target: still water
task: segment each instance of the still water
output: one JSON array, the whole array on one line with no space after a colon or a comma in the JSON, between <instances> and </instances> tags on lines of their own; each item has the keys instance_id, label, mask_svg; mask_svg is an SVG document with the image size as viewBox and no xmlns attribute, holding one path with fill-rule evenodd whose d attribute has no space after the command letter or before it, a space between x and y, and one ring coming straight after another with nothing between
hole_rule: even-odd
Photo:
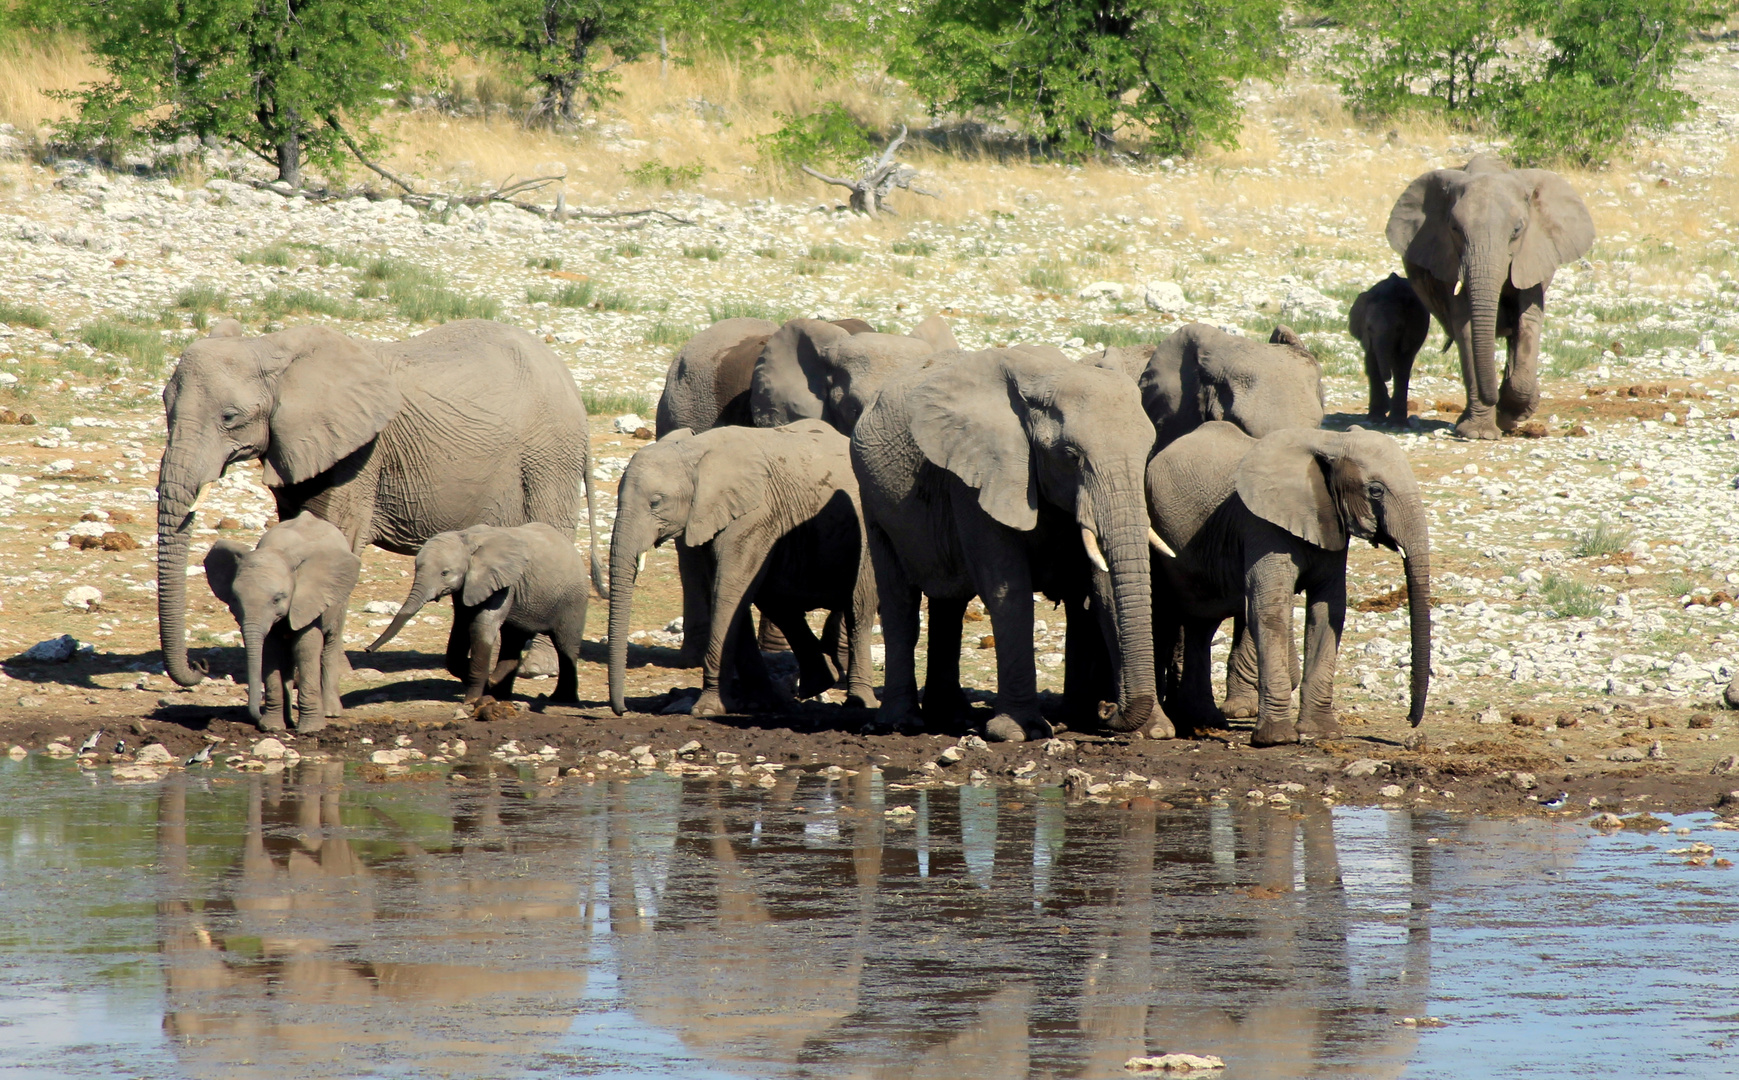
<instances>
[{"instance_id":1,"label":"still water","mask_svg":"<svg viewBox=\"0 0 1739 1080\"><path fill-rule=\"evenodd\" d=\"M785 774L771 790L653 776L628 782L547 786L511 770L476 768L471 784L364 784L340 765L309 765L273 776L193 773L131 786L38 757L0 765L0 1078L23 1077L1117 1077L1130 1056L1174 1052L1221 1055L1236 1078L1739 1076L1739 871L1696 868L1668 852L1702 839L1729 855L1739 833L1711 831L1707 815L1676 820L1692 835L1597 835L1585 826L1318 806L1283 810L1234 804L1167 810L1065 805L1056 790L900 790L872 771L839 780ZM1396 1021L1424 1015L1448 1022L1426 1031Z\"/></svg>"}]
</instances>

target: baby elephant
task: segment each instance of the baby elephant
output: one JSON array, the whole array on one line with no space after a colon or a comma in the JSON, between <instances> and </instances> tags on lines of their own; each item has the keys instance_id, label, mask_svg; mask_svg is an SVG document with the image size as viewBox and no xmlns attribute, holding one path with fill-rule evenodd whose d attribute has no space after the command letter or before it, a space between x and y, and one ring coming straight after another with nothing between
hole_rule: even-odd
<instances>
[{"instance_id":1,"label":"baby elephant","mask_svg":"<svg viewBox=\"0 0 1739 1080\"><path fill-rule=\"evenodd\" d=\"M543 522L508 528L482 525L435 535L417 553L412 587L394 620L366 650L374 653L395 636L428 601L449 595L454 596L455 632L452 639L465 651L447 656L448 671L466 683L465 702L476 702L486 693L500 699L511 695L523 648L539 633L549 633L557 654L558 676L552 700L577 702L577 662L583 638L591 580L585 560L574 547L572 537Z\"/></svg>"},{"instance_id":2,"label":"baby elephant","mask_svg":"<svg viewBox=\"0 0 1739 1080\"><path fill-rule=\"evenodd\" d=\"M1148 465L1147 490L1154 527L1177 555L1155 557L1166 588L1156 590L1156 633L1161 658L1172 656L1178 630L1183 632L1183 672L1163 707L1176 721L1204 728L1217 722L1209 681L1211 639L1223 619L1244 613L1254 642L1259 696L1253 746L1297 742L1301 735L1323 737L1338 731L1332 704L1334 672L1345 613L1348 543L1355 537L1401 552L1410 607L1411 657L1410 721L1417 726L1423 715L1431 662L1429 543L1426 514L1409 464L1395 439L1356 428L1346 433L1290 428L1254 440L1229 422L1210 422L1156 455ZM1300 709L1295 722L1290 710L1293 680L1293 596L1302 591L1307 599Z\"/></svg>"},{"instance_id":3,"label":"baby elephant","mask_svg":"<svg viewBox=\"0 0 1739 1080\"><path fill-rule=\"evenodd\" d=\"M271 527L253 550L233 541L218 540L204 559L205 574L213 593L230 608L241 628L246 650L250 714L263 730L285 730L289 687L293 682L298 692L296 729L303 733L319 730L342 712L338 679L343 667L343 627L348 599L358 579L361 563L337 527L305 511L299 516Z\"/></svg>"},{"instance_id":4,"label":"baby elephant","mask_svg":"<svg viewBox=\"0 0 1739 1080\"><path fill-rule=\"evenodd\" d=\"M1369 420L1401 427L1408 425L1408 387L1413 363L1429 332L1430 314L1407 279L1394 274L1358 296L1349 311L1349 333L1362 344L1369 389ZM1394 388L1392 397L1388 383L1392 375Z\"/></svg>"}]
</instances>

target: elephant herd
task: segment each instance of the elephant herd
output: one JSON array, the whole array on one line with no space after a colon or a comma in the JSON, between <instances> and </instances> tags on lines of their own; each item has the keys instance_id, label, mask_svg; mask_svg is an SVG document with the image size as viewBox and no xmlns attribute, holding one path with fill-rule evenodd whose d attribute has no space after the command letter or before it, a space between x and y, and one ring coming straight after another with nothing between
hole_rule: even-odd
<instances>
[{"instance_id":1,"label":"elephant herd","mask_svg":"<svg viewBox=\"0 0 1739 1080\"><path fill-rule=\"evenodd\" d=\"M574 701L588 592L609 596L609 704L622 713L635 584L651 547L674 542L683 592L684 659L704 669L695 715L782 708L748 615L759 608L763 645L782 637L796 657L803 698L844 684L847 709L874 710L873 731L949 730L974 723L959 668L968 603L981 599L996 651L997 697L983 734L1009 742L1050 736L1054 721L1163 738L1254 716L1257 746L1334 733L1333 676L1347 600L1347 549L1355 537L1403 556L1411 626L1411 722L1422 719L1430 673L1430 544L1422 495L1399 444L1376 431L1325 432L1321 370L1307 347L1284 325L1263 343L1198 322L1150 345L1106 349L1078 361L1047 345L962 350L944 319L931 316L907 334L881 333L860 319L722 320L678 349L657 407L657 441L638 450L622 473L606 580L594 538L588 560L573 548L581 488L593 521L586 410L561 359L525 332L490 322L455 322L400 343L369 344L311 325L248 339L231 323L189 346L164 392L170 430L159 487L159 606L166 671L184 685L200 679L185 652L185 568L197 495L232 462L260 457L281 518L254 550L221 541L205 559L209 585L237 616L247 650L251 713L266 727L284 727L294 683L299 730L315 729L337 711L345 604L366 544L418 557L410 595L371 651L380 648L428 601L451 594L456 614L445 660L471 700L507 694L534 635L549 635L558 669L554 699ZM1354 302L1348 328L1364 349L1373 423L1406 423L1409 370L1433 314L1460 349L1469 402L1456 428L1465 438L1496 438L1538 406L1537 357L1545 291L1554 270L1593 241L1587 210L1560 177L1481 158L1419 177L1397 201L1387 232L1405 267ZM1064 610L1063 700L1049 720L1039 709L1033 614L1036 593ZM1226 618L1234 624L1223 702L1212 696L1210 643ZM881 698L873 688L872 635L886 644ZM1294 596L1307 599L1302 656L1293 625ZM1509 344L1501 385L1494 369L1494 338ZM928 633L922 690L915 664L921 629ZM818 637L806 616L829 612Z\"/></svg>"}]
</instances>

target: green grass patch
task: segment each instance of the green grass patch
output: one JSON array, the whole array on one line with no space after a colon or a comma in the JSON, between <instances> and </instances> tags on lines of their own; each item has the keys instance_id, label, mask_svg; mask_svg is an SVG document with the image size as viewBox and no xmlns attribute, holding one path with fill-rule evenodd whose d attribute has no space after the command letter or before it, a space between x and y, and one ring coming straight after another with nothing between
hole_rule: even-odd
<instances>
[{"instance_id":1,"label":"green grass patch","mask_svg":"<svg viewBox=\"0 0 1739 1080\"><path fill-rule=\"evenodd\" d=\"M364 298L386 294L390 285L412 285L438 287L445 284L445 278L438 273L404 260L382 257L377 257L360 266L362 282L357 295Z\"/></svg>"},{"instance_id":2,"label":"green grass patch","mask_svg":"<svg viewBox=\"0 0 1739 1080\"><path fill-rule=\"evenodd\" d=\"M36 306L16 304L0 299L0 322L13 326L22 326L46 330L51 324L50 314L45 310Z\"/></svg>"},{"instance_id":3,"label":"green grass patch","mask_svg":"<svg viewBox=\"0 0 1739 1080\"><path fill-rule=\"evenodd\" d=\"M894 255L926 257L935 253L936 249L935 245L927 241L902 240L894 242L890 247Z\"/></svg>"},{"instance_id":4,"label":"green grass patch","mask_svg":"<svg viewBox=\"0 0 1739 1080\"><path fill-rule=\"evenodd\" d=\"M615 289L605 289L596 293L593 306L602 311L612 311L629 313L647 311L662 311L668 307L668 302L661 300L646 300L625 290Z\"/></svg>"},{"instance_id":5,"label":"green grass patch","mask_svg":"<svg viewBox=\"0 0 1739 1080\"><path fill-rule=\"evenodd\" d=\"M1096 238L1089 241L1087 245L1088 250L1108 255L1122 254L1126 247L1126 242L1116 238Z\"/></svg>"},{"instance_id":6,"label":"green grass patch","mask_svg":"<svg viewBox=\"0 0 1739 1080\"><path fill-rule=\"evenodd\" d=\"M699 163L671 167L655 159L650 159L632 169L624 169L625 174L631 183L643 187L657 187L674 188L683 187L697 182L706 171L705 166Z\"/></svg>"},{"instance_id":7,"label":"green grass patch","mask_svg":"<svg viewBox=\"0 0 1739 1080\"><path fill-rule=\"evenodd\" d=\"M437 286L414 282L391 282L387 288L387 296L401 317L411 321L443 323L447 321L472 318L483 319L496 319L502 307L495 298L470 296Z\"/></svg>"},{"instance_id":8,"label":"green grass patch","mask_svg":"<svg viewBox=\"0 0 1739 1080\"><path fill-rule=\"evenodd\" d=\"M652 325L646 332L644 336L645 343L653 345L677 345L687 341L698 332L693 327L668 323L661 320Z\"/></svg>"},{"instance_id":9,"label":"green grass patch","mask_svg":"<svg viewBox=\"0 0 1739 1080\"><path fill-rule=\"evenodd\" d=\"M862 252L836 243L810 245L806 258L812 261L823 263L850 264L859 262L862 258Z\"/></svg>"},{"instance_id":10,"label":"green grass patch","mask_svg":"<svg viewBox=\"0 0 1739 1080\"><path fill-rule=\"evenodd\" d=\"M645 393L626 391L600 391L592 389L582 389L582 400L589 416L613 416L632 413L648 418L653 409L653 402Z\"/></svg>"},{"instance_id":11,"label":"green grass patch","mask_svg":"<svg viewBox=\"0 0 1739 1080\"><path fill-rule=\"evenodd\" d=\"M914 259L895 260L891 265L892 270L896 273L909 278L916 278L918 273L918 264Z\"/></svg>"},{"instance_id":12,"label":"green grass patch","mask_svg":"<svg viewBox=\"0 0 1739 1080\"><path fill-rule=\"evenodd\" d=\"M543 302L560 307L585 307L591 303L596 288L591 281L580 282L565 283L558 286L535 286L528 288L526 295L528 302L534 303Z\"/></svg>"},{"instance_id":13,"label":"green grass patch","mask_svg":"<svg viewBox=\"0 0 1739 1080\"><path fill-rule=\"evenodd\" d=\"M638 241L626 241L616 245L612 250L616 256L628 258L637 257L643 254L644 248Z\"/></svg>"},{"instance_id":14,"label":"green grass patch","mask_svg":"<svg viewBox=\"0 0 1739 1080\"><path fill-rule=\"evenodd\" d=\"M357 319L362 317L362 310L353 300L314 290L297 288L274 290L259 299L256 307L269 318L277 319L296 314L313 314L342 319Z\"/></svg>"},{"instance_id":15,"label":"green grass patch","mask_svg":"<svg viewBox=\"0 0 1739 1080\"><path fill-rule=\"evenodd\" d=\"M684 257L698 260L702 259L715 262L721 260L725 254L724 249L715 243L708 243L704 245L692 246L685 245L681 250Z\"/></svg>"},{"instance_id":16,"label":"green grass patch","mask_svg":"<svg viewBox=\"0 0 1739 1080\"><path fill-rule=\"evenodd\" d=\"M826 273L830 264L820 261L801 257L793 267L793 272L801 276L816 276Z\"/></svg>"},{"instance_id":17,"label":"green grass patch","mask_svg":"<svg viewBox=\"0 0 1739 1080\"><path fill-rule=\"evenodd\" d=\"M540 257L535 256L525 259L526 268L548 271L560 271L563 266L563 258L558 256L548 256Z\"/></svg>"},{"instance_id":18,"label":"green grass patch","mask_svg":"<svg viewBox=\"0 0 1739 1080\"><path fill-rule=\"evenodd\" d=\"M1050 292L1063 293L1070 289L1070 278L1066 268L1056 260L1046 259L1029 269L1023 280L1030 287Z\"/></svg>"},{"instance_id":19,"label":"green grass patch","mask_svg":"<svg viewBox=\"0 0 1739 1080\"><path fill-rule=\"evenodd\" d=\"M83 327L78 339L96 350L125 356L149 368L154 368L162 364L167 352L163 337L157 330L140 326L132 322L109 318L101 318Z\"/></svg>"},{"instance_id":20,"label":"green grass patch","mask_svg":"<svg viewBox=\"0 0 1739 1080\"><path fill-rule=\"evenodd\" d=\"M237 261L247 265L263 265L281 267L289 267L295 263L295 255L289 245L278 243L241 252L236 255Z\"/></svg>"},{"instance_id":21,"label":"green grass patch","mask_svg":"<svg viewBox=\"0 0 1739 1080\"><path fill-rule=\"evenodd\" d=\"M774 247L761 247L753 249L753 254L758 257L771 259L779 256L779 250Z\"/></svg>"},{"instance_id":22,"label":"green grass patch","mask_svg":"<svg viewBox=\"0 0 1739 1080\"><path fill-rule=\"evenodd\" d=\"M316 264L321 267L339 265L351 268L361 268L367 260L366 256L355 252L339 250L317 243L292 241L285 246L307 252L312 255Z\"/></svg>"},{"instance_id":23,"label":"green grass patch","mask_svg":"<svg viewBox=\"0 0 1739 1080\"><path fill-rule=\"evenodd\" d=\"M710 322L717 322L734 318L749 318L765 320L780 324L796 316L789 309L777 308L761 301L749 300L724 300L707 303L707 315Z\"/></svg>"},{"instance_id":24,"label":"green grass patch","mask_svg":"<svg viewBox=\"0 0 1739 1080\"><path fill-rule=\"evenodd\" d=\"M1549 614L1555 618L1592 618L1600 615L1604 606L1601 594L1594 587L1554 573L1545 577L1539 588L1539 595L1545 602Z\"/></svg>"},{"instance_id":25,"label":"green grass patch","mask_svg":"<svg viewBox=\"0 0 1739 1080\"><path fill-rule=\"evenodd\" d=\"M1627 550L1633 538L1629 531L1602 520L1579 534L1571 550L1575 557L1583 558L1617 554Z\"/></svg>"},{"instance_id":26,"label":"green grass patch","mask_svg":"<svg viewBox=\"0 0 1739 1080\"><path fill-rule=\"evenodd\" d=\"M212 313L226 310L230 304L227 293L211 283L201 282L184 288L176 296L175 307L198 313Z\"/></svg>"}]
</instances>

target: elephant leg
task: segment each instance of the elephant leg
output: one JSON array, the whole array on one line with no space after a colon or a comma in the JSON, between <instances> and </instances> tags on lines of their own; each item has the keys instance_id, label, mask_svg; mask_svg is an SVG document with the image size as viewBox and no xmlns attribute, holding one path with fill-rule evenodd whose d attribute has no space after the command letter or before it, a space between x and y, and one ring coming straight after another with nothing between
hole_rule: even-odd
<instances>
[{"instance_id":1,"label":"elephant leg","mask_svg":"<svg viewBox=\"0 0 1739 1080\"><path fill-rule=\"evenodd\" d=\"M991 520L976 503L976 494L958 487L953 493L955 520L960 523L961 548L971 554L967 561L975 588L985 604L996 640L997 676L997 713L986 726L986 736L999 741L1021 741L1052 736L1052 729L1040 714L1036 689L1036 671L1034 663L1032 575L1023 541L1011 530Z\"/></svg>"},{"instance_id":2,"label":"elephant leg","mask_svg":"<svg viewBox=\"0 0 1739 1080\"><path fill-rule=\"evenodd\" d=\"M1098 714L1100 703L1117 700L1114 672L1102 622L1082 598L1071 597L1063 606L1065 614L1064 673L1064 713L1071 725L1079 724L1084 727L1103 727Z\"/></svg>"},{"instance_id":3,"label":"elephant leg","mask_svg":"<svg viewBox=\"0 0 1739 1080\"><path fill-rule=\"evenodd\" d=\"M712 560L716 568L709 601L710 629L703 661L703 691L693 706L692 716L720 715L727 711L724 686L727 677L736 684L729 696L734 699L730 704L746 708L758 703L752 699L765 696L771 686L755 686L755 682L766 683L765 669L752 636L749 598L754 594L767 565L766 552L744 553L719 552L714 544ZM727 670L726 658L731 657L733 670Z\"/></svg>"},{"instance_id":4,"label":"elephant leg","mask_svg":"<svg viewBox=\"0 0 1739 1080\"><path fill-rule=\"evenodd\" d=\"M795 647L781 622L770 619L764 619L759 622L758 633L758 647L764 652L781 652L794 651Z\"/></svg>"},{"instance_id":5,"label":"elephant leg","mask_svg":"<svg viewBox=\"0 0 1739 1080\"><path fill-rule=\"evenodd\" d=\"M323 647L320 665L323 715L328 718L342 715L341 678L348 670L347 665L340 665L338 661L344 654L344 638L345 604L336 604L319 619L323 640Z\"/></svg>"},{"instance_id":6,"label":"elephant leg","mask_svg":"<svg viewBox=\"0 0 1739 1080\"><path fill-rule=\"evenodd\" d=\"M499 633L499 644L496 663L492 666L488 679L486 693L500 700L508 699L513 692L516 679L523 666L522 658L528 644L536 635L526 630L509 625L503 625Z\"/></svg>"},{"instance_id":7,"label":"elephant leg","mask_svg":"<svg viewBox=\"0 0 1739 1080\"><path fill-rule=\"evenodd\" d=\"M1506 371L1499 393L1497 423L1502 430L1511 431L1533 414L1539 404L1538 363L1543 325L1544 287L1537 286L1519 292L1517 323L1514 333L1508 338Z\"/></svg>"},{"instance_id":8,"label":"elephant leg","mask_svg":"<svg viewBox=\"0 0 1739 1080\"><path fill-rule=\"evenodd\" d=\"M471 610L469 652L469 659L464 700L466 704L476 703L484 695L494 668L501 639L501 631L507 612L504 589Z\"/></svg>"},{"instance_id":9,"label":"elephant leg","mask_svg":"<svg viewBox=\"0 0 1739 1080\"><path fill-rule=\"evenodd\" d=\"M1404 428L1410 426L1409 401L1411 372L1417 355L1417 349L1410 353L1396 339L1390 342L1392 379L1394 388L1388 422L1395 427ZM1398 340L1398 332L1393 336Z\"/></svg>"},{"instance_id":10,"label":"elephant leg","mask_svg":"<svg viewBox=\"0 0 1739 1080\"><path fill-rule=\"evenodd\" d=\"M884 683L878 723L893 730L921 729L915 662L915 653L919 632L919 611L922 598L917 586L909 581L891 544L880 530L872 526L868 530L884 644Z\"/></svg>"},{"instance_id":11,"label":"elephant leg","mask_svg":"<svg viewBox=\"0 0 1739 1080\"><path fill-rule=\"evenodd\" d=\"M836 684L837 676L830 666L824 649L809 627L805 612L797 608L781 604L763 608L759 646L764 652L769 630L777 632L781 643L798 660L799 674L798 697L804 699L816 697Z\"/></svg>"},{"instance_id":12,"label":"elephant leg","mask_svg":"<svg viewBox=\"0 0 1739 1080\"><path fill-rule=\"evenodd\" d=\"M260 730L283 731L287 726L288 700L294 677L289 667L292 661L291 651L284 637L283 628L279 627L267 632L262 647L262 704Z\"/></svg>"},{"instance_id":13,"label":"elephant leg","mask_svg":"<svg viewBox=\"0 0 1739 1080\"><path fill-rule=\"evenodd\" d=\"M923 704L924 726L934 731L945 731L970 714L970 707L961 687L960 666L965 610L971 598L947 598L929 597L927 601L928 629L928 646Z\"/></svg>"},{"instance_id":14,"label":"elephant leg","mask_svg":"<svg viewBox=\"0 0 1739 1080\"><path fill-rule=\"evenodd\" d=\"M556 650L548 635L539 634L532 637L529 645L517 666L517 674L529 677L555 675L558 667Z\"/></svg>"},{"instance_id":15,"label":"elephant leg","mask_svg":"<svg viewBox=\"0 0 1739 1080\"><path fill-rule=\"evenodd\" d=\"M708 546L690 547L679 540L676 544L678 568L682 590L684 627L681 661L684 666L693 667L703 663L711 626L711 601L714 573L712 552Z\"/></svg>"},{"instance_id":16,"label":"elephant leg","mask_svg":"<svg viewBox=\"0 0 1739 1080\"><path fill-rule=\"evenodd\" d=\"M1300 706L1297 730L1301 737L1323 738L1339 734L1340 728L1333 706L1334 680L1345 612L1346 591L1343 565L1341 573L1307 592L1303 679L1301 683Z\"/></svg>"},{"instance_id":17,"label":"elephant leg","mask_svg":"<svg viewBox=\"0 0 1739 1080\"><path fill-rule=\"evenodd\" d=\"M471 646L471 624L474 614L473 610L458 603L455 596L453 621L446 648L445 663L446 671L462 683L469 679Z\"/></svg>"},{"instance_id":18,"label":"elephant leg","mask_svg":"<svg viewBox=\"0 0 1739 1080\"><path fill-rule=\"evenodd\" d=\"M1239 613L1234 617L1231 647L1227 658L1226 693L1220 711L1227 718L1249 718L1257 715L1259 702L1257 690L1258 674L1253 637L1250 635L1245 614Z\"/></svg>"},{"instance_id":19,"label":"elephant leg","mask_svg":"<svg viewBox=\"0 0 1739 1080\"><path fill-rule=\"evenodd\" d=\"M314 732L326 726L324 697L322 691L322 671L325 649L325 637L316 621L293 636L291 643L297 693L297 716L296 731L301 732Z\"/></svg>"},{"instance_id":20,"label":"elephant leg","mask_svg":"<svg viewBox=\"0 0 1739 1080\"><path fill-rule=\"evenodd\" d=\"M558 657L558 670L556 687L551 695L551 701L570 704L578 702L577 679L577 666L583 644L586 615L586 607L583 600L576 604L577 611L571 610L551 634Z\"/></svg>"},{"instance_id":21,"label":"elephant leg","mask_svg":"<svg viewBox=\"0 0 1739 1080\"><path fill-rule=\"evenodd\" d=\"M833 608L828 612L820 639L820 644L824 654L834 670L835 683L846 677L851 661L849 636L846 627L848 620L848 608Z\"/></svg>"},{"instance_id":22,"label":"elephant leg","mask_svg":"<svg viewBox=\"0 0 1739 1080\"><path fill-rule=\"evenodd\" d=\"M1285 552L1271 551L1253 559L1246 571L1247 619L1254 642L1258 669L1258 716L1252 746L1263 746L1298 742L1298 733L1291 707L1291 652L1287 642L1292 633L1292 603L1296 590L1297 572L1292 560Z\"/></svg>"},{"instance_id":23,"label":"elephant leg","mask_svg":"<svg viewBox=\"0 0 1739 1080\"><path fill-rule=\"evenodd\" d=\"M1475 363L1471 303L1465 291L1457 293L1455 283L1440 282L1429 271L1408 263L1408 277L1420 297L1455 343L1460 360L1467 405L1456 424L1457 434L1467 439L1498 439L1502 434L1496 423L1496 386L1488 394L1482 393L1481 382Z\"/></svg>"},{"instance_id":24,"label":"elephant leg","mask_svg":"<svg viewBox=\"0 0 1739 1080\"><path fill-rule=\"evenodd\" d=\"M876 709L879 705L873 683L872 631L876 617L877 595L873 574L866 559L860 561L860 571L855 582L849 606L843 610L837 609L833 612L842 624L844 640L840 654L847 691L846 706L854 708ZM831 629L836 623L831 615L827 624Z\"/></svg>"},{"instance_id":25,"label":"elephant leg","mask_svg":"<svg viewBox=\"0 0 1739 1080\"><path fill-rule=\"evenodd\" d=\"M1380 423L1384 421L1390 406L1387 379L1383 371L1381 362L1372 344L1364 343L1364 363L1369 392L1368 419L1374 423Z\"/></svg>"},{"instance_id":26,"label":"elephant leg","mask_svg":"<svg viewBox=\"0 0 1739 1080\"><path fill-rule=\"evenodd\" d=\"M1220 625L1218 620L1193 618L1185 620L1182 629L1182 668L1175 705L1168 705L1167 711L1181 728L1190 728L1197 732L1226 728L1225 716L1214 704L1211 673L1212 640Z\"/></svg>"}]
</instances>

